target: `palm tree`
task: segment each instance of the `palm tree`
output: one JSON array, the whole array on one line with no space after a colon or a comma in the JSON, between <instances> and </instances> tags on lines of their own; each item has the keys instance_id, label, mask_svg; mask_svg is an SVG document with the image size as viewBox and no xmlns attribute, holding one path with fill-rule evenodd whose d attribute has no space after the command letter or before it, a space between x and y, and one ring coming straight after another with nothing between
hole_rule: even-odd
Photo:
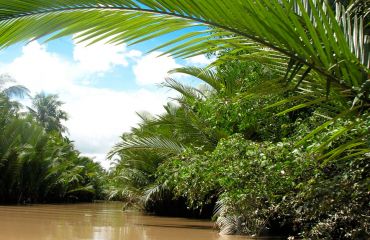
<instances>
[{"instance_id":1,"label":"palm tree","mask_svg":"<svg viewBox=\"0 0 370 240\"><path fill-rule=\"evenodd\" d=\"M158 123L158 119L153 116L143 113L137 115L143 120L138 127L131 128L131 133L122 134L120 142L113 147L109 154L108 158L117 160L109 176L110 180L107 186L107 191L109 198L123 200L128 203L140 203L144 192L148 186L153 185L155 178L154 176L158 167L161 162L170 157L180 153L184 150L184 146L173 134L170 124L162 124Z\"/></svg>"},{"instance_id":2,"label":"palm tree","mask_svg":"<svg viewBox=\"0 0 370 240\"><path fill-rule=\"evenodd\" d=\"M324 0L266 0L256 1L252 0L238 1L208 0L189 1L177 0L135 0L82 0L78 1L60 0L54 1L32 0L8 1L2 0L0 12L0 46L6 47L16 42L48 36L48 40L76 33L78 41L87 41L91 43L105 39L111 43L119 44L124 42L137 43L170 33L185 29L194 30L190 32L179 32L180 36L153 49L165 49L164 54L171 54L177 57L188 57L211 52L222 52L227 50L228 54L222 55L215 64L235 59L260 61L278 72L284 81L279 84L284 89L299 93L300 97L288 98L276 104L294 103L293 107L286 109L282 114L302 108L318 105L327 105L329 99L341 103L341 108L322 113L327 122L313 131L305 140L313 136L340 117L352 118L365 112L369 107L370 80L369 79L370 68L368 26L370 7L369 1L357 0L342 1ZM350 149L366 145L363 139L356 143L351 143L331 153L326 157L339 155ZM338 138L346 132L350 131L350 126L344 131L336 132L328 137L329 142ZM362 148L352 154L364 152ZM276 87L267 85L270 91Z\"/></svg>"},{"instance_id":3,"label":"palm tree","mask_svg":"<svg viewBox=\"0 0 370 240\"><path fill-rule=\"evenodd\" d=\"M58 100L58 95L50 94L52 95L47 95L44 93L38 93L33 99L32 108L29 108L30 113L45 129L45 130L49 132L54 131L61 133L67 132L66 127L62 125L62 121L68 120L68 116L66 112L60 109L64 103Z\"/></svg>"},{"instance_id":4,"label":"palm tree","mask_svg":"<svg viewBox=\"0 0 370 240\"><path fill-rule=\"evenodd\" d=\"M26 96L29 96L29 90L25 87L21 85L12 85L10 84L15 82L15 81L12 77L6 74L2 74L1 76L0 74L0 96L2 96L1 100L0 101L0 107L5 109L12 110L13 113L17 113L22 106L22 105L19 101L9 100L10 99L15 97L22 98Z\"/></svg>"},{"instance_id":5,"label":"palm tree","mask_svg":"<svg viewBox=\"0 0 370 240\"><path fill-rule=\"evenodd\" d=\"M21 85L15 85L7 86L6 87L7 83L14 83L15 81L12 77L6 74L2 74L1 76L0 74L0 94L7 96L8 98L13 97L19 97L21 98L25 96L29 95L29 90L25 87Z\"/></svg>"}]
</instances>

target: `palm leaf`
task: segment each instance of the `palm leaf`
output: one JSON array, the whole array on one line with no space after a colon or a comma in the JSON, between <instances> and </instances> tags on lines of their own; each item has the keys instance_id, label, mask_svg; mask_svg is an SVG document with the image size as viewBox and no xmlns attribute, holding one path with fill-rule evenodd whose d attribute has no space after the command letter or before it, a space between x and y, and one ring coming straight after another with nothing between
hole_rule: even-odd
<instances>
[{"instance_id":1,"label":"palm leaf","mask_svg":"<svg viewBox=\"0 0 370 240\"><path fill-rule=\"evenodd\" d=\"M211 86L212 88L218 92L220 92L223 86L223 85L217 77L215 71L206 68L188 67L182 67L184 68L179 68L171 70L169 73L171 74L176 73L180 73L195 77L201 80Z\"/></svg>"},{"instance_id":2,"label":"palm leaf","mask_svg":"<svg viewBox=\"0 0 370 240\"><path fill-rule=\"evenodd\" d=\"M129 150L144 149L150 149L158 151L164 151L167 153L181 153L184 149L184 147L180 144L172 140L154 136L152 137L132 138L128 138L124 139L121 143L117 144L112 150L109 155L111 157L115 154L121 151Z\"/></svg>"},{"instance_id":3,"label":"palm leaf","mask_svg":"<svg viewBox=\"0 0 370 240\"><path fill-rule=\"evenodd\" d=\"M136 43L190 27L199 26L204 27L204 32L198 35L190 34L183 34L179 40L184 42L173 41L168 45L175 45L170 51L173 55L185 57L203 53L212 50L231 48L237 51L242 51L248 49L247 44L255 43L278 52L310 68L334 82L349 87L359 87L366 80L361 72L365 69L355 54L363 51L364 34L356 30L356 41L348 42L341 23L337 21L337 17L325 1L301 0L291 1L287 0L283 1L262 0L257 2L251 0L243 1L201 0L202 1L164 0L149 1L115 0L106 1L90 0L73 1L69 0L46 1L40 0L28 0L8 1L2 0L0 12L0 30L2 34L0 40L0 46L5 47L17 42L41 37L47 35L49 39L53 39L74 33L78 33L77 37L80 41L93 40L92 42L104 39L117 44L124 42ZM363 22L357 20L350 15L341 14L340 20L346 19L353 25L363 26ZM218 38L211 38L214 34Z\"/></svg>"},{"instance_id":4,"label":"palm leaf","mask_svg":"<svg viewBox=\"0 0 370 240\"><path fill-rule=\"evenodd\" d=\"M201 99L205 97L204 93L203 93L198 89L194 87L190 86L187 86L171 78L166 78L165 82L161 84L161 86L173 89L174 90L181 94L182 96L187 98L190 99Z\"/></svg>"}]
</instances>

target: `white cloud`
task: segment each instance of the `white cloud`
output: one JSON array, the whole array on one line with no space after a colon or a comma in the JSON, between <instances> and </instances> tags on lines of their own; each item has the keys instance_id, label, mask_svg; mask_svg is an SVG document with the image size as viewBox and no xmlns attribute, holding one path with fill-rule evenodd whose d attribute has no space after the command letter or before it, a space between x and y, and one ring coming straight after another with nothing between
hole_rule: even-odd
<instances>
[{"instance_id":1,"label":"white cloud","mask_svg":"<svg viewBox=\"0 0 370 240\"><path fill-rule=\"evenodd\" d=\"M75 46L74 48L73 55L74 60L78 63L81 70L92 73L96 73L109 71L113 66L121 66L126 67L129 65L128 58L136 57L140 57L142 53L139 51L128 51L126 45L124 44L119 45L109 44L102 42L98 42L91 45L87 45L87 42L80 43L74 42Z\"/></svg>"},{"instance_id":2,"label":"white cloud","mask_svg":"<svg viewBox=\"0 0 370 240\"><path fill-rule=\"evenodd\" d=\"M215 58L209 58L204 55L196 55L198 56L191 57L186 59L187 63L191 65L195 65L197 66L204 65L208 65L214 61L215 61Z\"/></svg>"},{"instance_id":3,"label":"white cloud","mask_svg":"<svg viewBox=\"0 0 370 240\"><path fill-rule=\"evenodd\" d=\"M69 113L70 118L66 125L68 128L72 139L76 140L76 145L79 150L91 156L97 156L97 160L102 160L102 154L106 154L118 140L120 135L124 132L128 132L132 126L134 126L140 121L136 114L137 111L148 111L155 114L160 114L163 110L162 105L166 103L167 97L161 92L150 92L146 90L140 90L132 92L120 91L116 91L108 89L100 89L88 87L75 87L71 92L65 95L60 96L67 100L65 106L65 110Z\"/></svg>"},{"instance_id":4,"label":"white cloud","mask_svg":"<svg viewBox=\"0 0 370 240\"><path fill-rule=\"evenodd\" d=\"M3 64L1 71L9 74L18 81L17 82L28 87L33 92L37 92L43 90L49 92L54 92L60 89L68 89L73 84L72 80L77 77L78 71L71 63L56 54L48 52L45 47L36 42L32 42L22 48L22 55L9 64Z\"/></svg>"},{"instance_id":5,"label":"white cloud","mask_svg":"<svg viewBox=\"0 0 370 240\"><path fill-rule=\"evenodd\" d=\"M165 55L166 56L159 56L162 52L153 52L147 55L146 55L139 59L133 69L136 79L137 83L141 85L150 85L159 83L163 82L168 75L168 71L169 71L175 68L181 67L175 60L173 57Z\"/></svg>"}]
</instances>

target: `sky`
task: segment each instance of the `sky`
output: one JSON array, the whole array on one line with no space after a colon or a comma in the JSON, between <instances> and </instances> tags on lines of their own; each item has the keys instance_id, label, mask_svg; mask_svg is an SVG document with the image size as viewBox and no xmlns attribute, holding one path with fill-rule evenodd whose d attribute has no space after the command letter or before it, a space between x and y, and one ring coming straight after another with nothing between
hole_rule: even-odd
<instances>
[{"instance_id":1,"label":"sky","mask_svg":"<svg viewBox=\"0 0 370 240\"><path fill-rule=\"evenodd\" d=\"M8 74L20 84L28 88L32 96L42 91L48 94L58 94L60 99L64 102L63 108L69 115L69 119L65 124L69 132L68 137L75 142L76 147L83 155L91 157L105 168L109 168L110 162L106 160L106 155L113 145L119 141L119 137L123 132L127 132L141 120L135 112L149 112L155 115L164 112L163 107L175 93L157 86L168 76L167 72L172 69L183 66L202 66L207 64L211 61L202 55L186 59L175 59L170 56L157 57L162 53L159 51L146 53L151 49L169 39L167 36L134 46L105 44L103 41L86 47L86 43L78 43L71 37L65 37L49 42L35 41L25 44L17 44L0 51L0 74ZM183 75L176 75L170 77L192 84L197 84L196 80L190 78ZM30 104L30 100L24 100L24 104Z\"/></svg>"}]
</instances>

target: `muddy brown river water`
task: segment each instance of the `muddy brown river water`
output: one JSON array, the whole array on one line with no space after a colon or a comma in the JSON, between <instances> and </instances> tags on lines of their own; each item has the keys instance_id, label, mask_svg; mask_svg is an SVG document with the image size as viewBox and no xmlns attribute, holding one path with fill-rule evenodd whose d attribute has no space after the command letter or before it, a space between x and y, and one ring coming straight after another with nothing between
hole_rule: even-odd
<instances>
[{"instance_id":1,"label":"muddy brown river water","mask_svg":"<svg viewBox=\"0 0 370 240\"><path fill-rule=\"evenodd\" d=\"M239 236L221 236L213 228L213 223L206 221L193 220L189 219L146 216L136 212L125 212L121 211L122 205L118 203L92 203L90 204L50 205L14 206L0 206L0 240L80 240L84 239L89 240L246 240L250 238Z\"/></svg>"}]
</instances>

